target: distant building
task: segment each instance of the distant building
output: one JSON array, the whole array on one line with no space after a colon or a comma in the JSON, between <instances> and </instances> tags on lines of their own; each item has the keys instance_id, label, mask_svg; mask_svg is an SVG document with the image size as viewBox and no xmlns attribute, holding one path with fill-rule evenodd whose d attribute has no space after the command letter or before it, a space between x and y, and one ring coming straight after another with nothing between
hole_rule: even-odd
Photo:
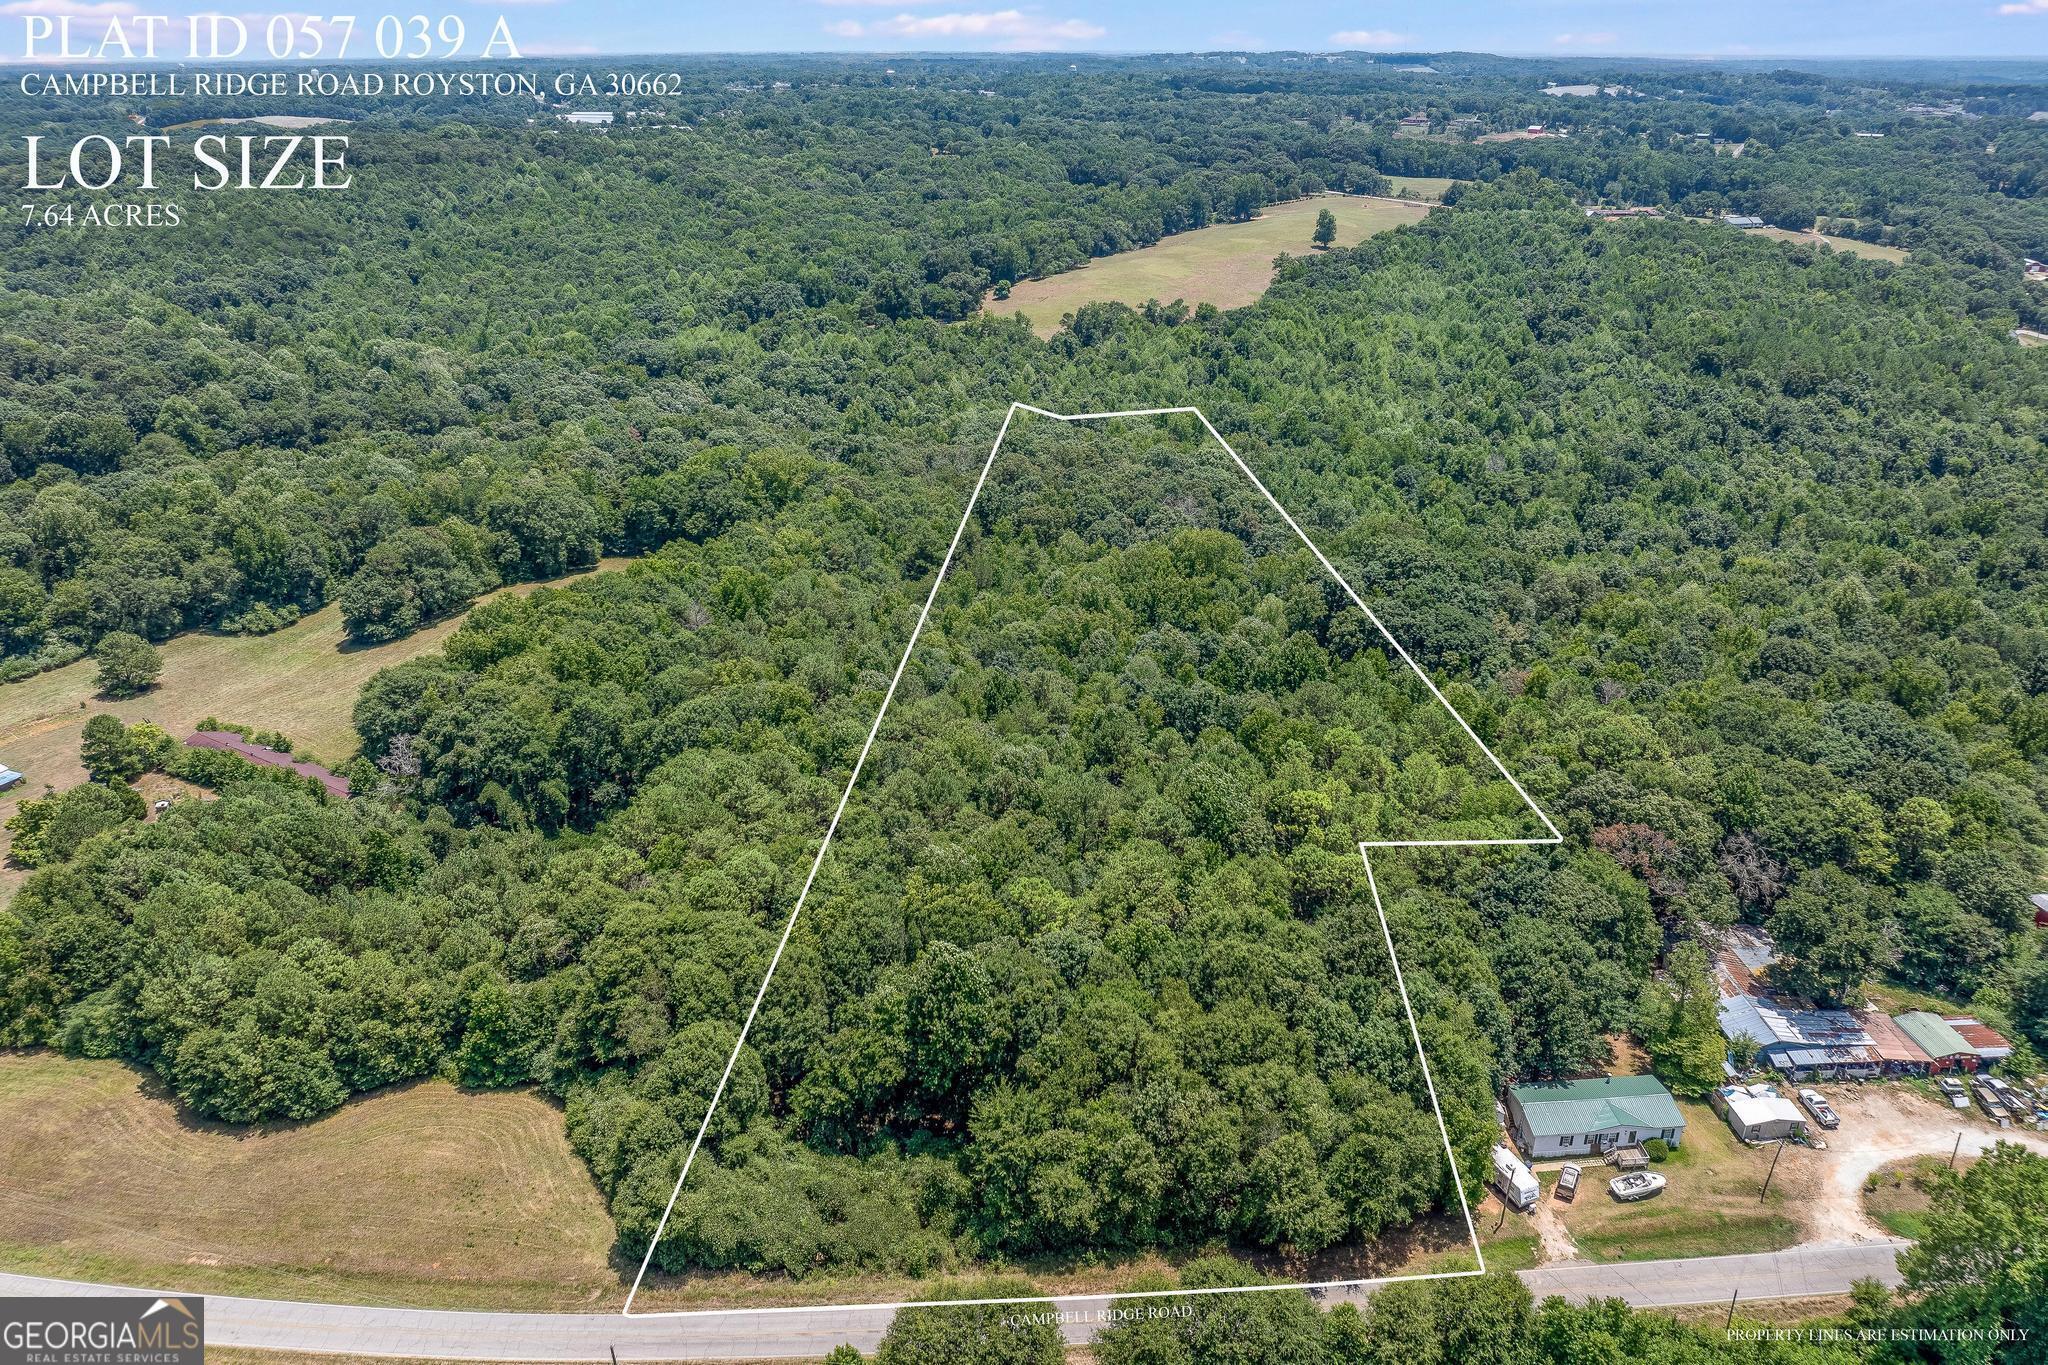
<instances>
[{"instance_id":1,"label":"distant building","mask_svg":"<svg viewBox=\"0 0 2048 1365\"><path fill-rule=\"evenodd\" d=\"M295 759L287 752L253 743L238 734L228 731L199 731L186 739L186 746L234 753L250 762L263 766L285 768L301 776L319 781L332 795L345 799L352 794L347 780L316 764Z\"/></svg>"},{"instance_id":2,"label":"distant building","mask_svg":"<svg viewBox=\"0 0 2048 1365\"><path fill-rule=\"evenodd\" d=\"M0 791L8 790L21 783L24 779L24 774L0 764Z\"/></svg>"},{"instance_id":3,"label":"distant building","mask_svg":"<svg viewBox=\"0 0 2048 1365\"><path fill-rule=\"evenodd\" d=\"M1766 225L1764 221L1760 216L1728 213L1723 215L1723 221L1726 225L1742 229L1760 228Z\"/></svg>"},{"instance_id":4,"label":"distant building","mask_svg":"<svg viewBox=\"0 0 2048 1365\"><path fill-rule=\"evenodd\" d=\"M2041 281L2048 280L2048 264L2033 258L2024 258L2024 269L2026 278L2032 281Z\"/></svg>"},{"instance_id":5,"label":"distant building","mask_svg":"<svg viewBox=\"0 0 2048 1365\"><path fill-rule=\"evenodd\" d=\"M614 114L606 111L571 111L560 116L563 121L571 123L591 125L611 125L614 121Z\"/></svg>"},{"instance_id":6,"label":"distant building","mask_svg":"<svg viewBox=\"0 0 2048 1365\"><path fill-rule=\"evenodd\" d=\"M1399 122L1400 126L1410 128L1427 128L1430 124L1430 117L1425 113L1416 113L1402 118Z\"/></svg>"},{"instance_id":7,"label":"distant building","mask_svg":"<svg viewBox=\"0 0 2048 1365\"><path fill-rule=\"evenodd\" d=\"M1930 1070L1936 1074L1953 1069L1975 1071L1982 1061L1975 1047L1944 1019L1927 1011L1913 1011L1896 1016L1896 1023L1931 1059Z\"/></svg>"},{"instance_id":8,"label":"distant building","mask_svg":"<svg viewBox=\"0 0 2048 1365\"><path fill-rule=\"evenodd\" d=\"M2029 897L2033 912L2034 922L2037 928L2048 929L2048 894L2035 894Z\"/></svg>"},{"instance_id":9,"label":"distant building","mask_svg":"<svg viewBox=\"0 0 2048 1365\"><path fill-rule=\"evenodd\" d=\"M1767 1085L1732 1085L1719 1088L1710 1098L1711 1106L1724 1117L1737 1137L1747 1143L1759 1143L1801 1136L1806 1132L1805 1117L1793 1102L1778 1095L1774 1087Z\"/></svg>"},{"instance_id":10,"label":"distant building","mask_svg":"<svg viewBox=\"0 0 2048 1365\"><path fill-rule=\"evenodd\" d=\"M1664 1085L1651 1076L1615 1076L1576 1081L1531 1083L1510 1087L1507 1097L1508 1123L1518 1143L1532 1160L1573 1156L1599 1155L1616 1148L1634 1146L1655 1138L1675 1147L1680 1144L1687 1121Z\"/></svg>"}]
</instances>

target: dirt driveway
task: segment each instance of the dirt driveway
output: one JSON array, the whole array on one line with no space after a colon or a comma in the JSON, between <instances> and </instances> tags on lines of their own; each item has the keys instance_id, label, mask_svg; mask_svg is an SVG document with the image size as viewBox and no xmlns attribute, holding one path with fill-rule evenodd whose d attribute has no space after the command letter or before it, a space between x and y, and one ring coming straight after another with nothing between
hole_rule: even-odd
<instances>
[{"instance_id":1,"label":"dirt driveway","mask_svg":"<svg viewBox=\"0 0 2048 1365\"><path fill-rule=\"evenodd\" d=\"M1869 1175L1884 1165L1916 1155L1949 1156L1961 1132L1963 1155L1979 1155L1999 1140L2020 1143L2048 1156L2048 1137L2028 1130L1994 1130L1979 1113L1941 1106L1903 1083L1826 1086L1821 1091L1841 1116L1841 1127L1825 1135L1829 1150L1810 1154L1821 1175L1801 1213L1811 1242L1885 1241L1890 1235L1864 1215L1862 1188Z\"/></svg>"}]
</instances>

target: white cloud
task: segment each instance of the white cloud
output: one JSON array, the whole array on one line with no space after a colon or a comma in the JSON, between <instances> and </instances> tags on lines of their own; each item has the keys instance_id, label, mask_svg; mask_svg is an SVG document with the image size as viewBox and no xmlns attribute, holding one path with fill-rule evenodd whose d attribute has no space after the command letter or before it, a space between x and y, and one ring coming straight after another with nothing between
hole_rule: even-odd
<instances>
[{"instance_id":1,"label":"white cloud","mask_svg":"<svg viewBox=\"0 0 2048 1365\"><path fill-rule=\"evenodd\" d=\"M936 3L938 0L815 0L815 3L835 7L892 7L919 6Z\"/></svg>"},{"instance_id":2,"label":"white cloud","mask_svg":"<svg viewBox=\"0 0 2048 1365\"><path fill-rule=\"evenodd\" d=\"M1385 30L1369 29L1342 30L1332 34L1329 40L1334 46L1350 49L1378 49L1399 47L1411 42L1410 35Z\"/></svg>"},{"instance_id":3,"label":"white cloud","mask_svg":"<svg viewBox=\"0 0 2048 1365\"><path fill-rule=\"evenodd\" d=\"M1617 34L1607 31L1579 33L1565 33L1557 35L1552 41L1557 46L1600 46L1611 45L1617 41Z\"/></svg>"},{"instance_id":4,"label":"white cloud","mask_svg":"<svg viewBox=\"0 0 2048 1365\"><path fill-rule=\"evenodd\" d=\"M125 18L138 15L138 6L125 0L12 0L0 7L0 15L13 16L40 16L97 19Z\"/></svg>"},{"instance_id":5,"label":"white cloud","mask_svg":"<svg viewBox=\"0 0 2048 1365\"><path fill-rule=\"evenodd\" d=\"M1015 9L984 12L957 12L929 15L902 13L864 25L848 19L828 26L826 31L845 38L952 39L995 40L1007 47L1024 48L1101 38L1108 31L1101 26L1081 19L1048 19Z\"/></svg>"},{"instance_id":6,"label":"white cloud","mask_svg":"<svg viewBox=\"0 0 2048 1365\"><path fill-rule=\"evenodd\" d=\"M2048 14L2048 0L2017 0L2017 2L2001 4L1996 12L2001 15L2037 15Z\"/></svg>"}]
</instances>

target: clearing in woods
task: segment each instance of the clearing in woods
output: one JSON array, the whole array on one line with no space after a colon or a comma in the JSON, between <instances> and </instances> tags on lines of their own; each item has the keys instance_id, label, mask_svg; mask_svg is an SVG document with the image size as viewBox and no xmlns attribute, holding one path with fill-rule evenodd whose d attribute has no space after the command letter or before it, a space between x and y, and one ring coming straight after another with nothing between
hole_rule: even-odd
<instances>
[{"instance_id":1,"label":"clearing in woods","mask_svg":"<svg viewBox=\"0 0 2048 1365\"><path fill-rule=\"evenodd\" d=\"M1760 228L1746 229L1749 233L1796 244L1821 245L1856 256L1898 264L1907 260L1909 252L1897 247L1807 231L1799 232L1769 226Z\"/></svg>"},{"instance_id":2,"label":"clearing in woods","mask_svg":"<svg viewBox=\"0 0 2048 1365\"><path fill-rule=\"evenodd\" d=\"M99 700L95 683L97 667L89 658L0 688L0 761L25 774L26 780L0 797L0 824L12 817L22 800L39 798L48 787L62 791L87 780L78 752L85 721L104 710L129 724L150 720L181 739L208 715L290 735L297 750L337 768L358 750L351 714L360 688L377 672L439 648L463 621L456 615L398 640L375 646L347 647L339 607L331 603L290 626L264 635L185 634L162 644L163 669L158 685L140 697L116 701ZM26 874L12 866L0 869L0 904L4 904ZM480 601L503 594L525 594L550 584L526 583L500 589ZM611 557L584 573L617 568L632 561ZM12 840L0 831L0 855Z\"/></svg>"},{"instance_id":3,"label":"clearing in woods","mask_svg":"<svg viewBox=\"0 0 2048 1365\"><path fill-rule=\"evenodd\" d=\"M1336 246L1351 246L1374 234L1421 219L1429 209L1422 203L1339 195L1326 195L1269 206L1249 222L1219 224L1170 236L1149 247L1105 257L1073 271L1016 284L1007 300L986 299L983 310L997 316L1023 313L1041 338L1060 331L1062 317L1091 302L1118 301L1137 308L1153 298L1165 304L1181 298L1191 307L1205 302L1226 310L1255 302L1272 283L1275 257L1281 254L1307 255L1315 251L1311 238L1318 212L1328 208L1337 222Z\"/></svg>"},{"instance_id":4,"label":"clearing in woods","mask_svg":"<svg viewBox=\"0 0 2048 1365\"><path fill-rule=\"evenodd\" d=\"M1456 181L1449 177L1389 175L1387 178L1396 197L1411 193L1425 201L1440 201L1443 196Z\"/></svg>"}]
</instances>

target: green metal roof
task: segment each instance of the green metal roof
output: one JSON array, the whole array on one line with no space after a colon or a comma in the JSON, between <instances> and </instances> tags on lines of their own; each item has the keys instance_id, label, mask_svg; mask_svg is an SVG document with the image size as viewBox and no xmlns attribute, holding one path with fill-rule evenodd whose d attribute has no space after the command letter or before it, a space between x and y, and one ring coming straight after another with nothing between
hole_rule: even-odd
<instances>
[{"instance_id":1,"label":"green metal roof","mask_svg":"<svg viewBox=\"0 0 2048 1365\"><path fill-rule=\"evenodd\" d=\"M1686 1121L1667 1089L1652 1076L1618 1076L1566 1082L1531 1083L1512 1087L1510 1093L1527 1120L1531 1138L1586 1134L1622 1127L1643 1130L1682 1129Z\"/></svg>"},{"instance_id":2,"label":"green metal roof","mask_svg":"<svg viewBox=\"0 0 2048 1365\"><path fill-rule=\"evenodd\" d=\"M1914 1011L1895 1016L1895 1022L1908 1037L1932 1058L1937 1059L1959 1055L1976 1055L1976 1049L1942 1018L1930 1012Z\"/></svg>"}]
</instances>

